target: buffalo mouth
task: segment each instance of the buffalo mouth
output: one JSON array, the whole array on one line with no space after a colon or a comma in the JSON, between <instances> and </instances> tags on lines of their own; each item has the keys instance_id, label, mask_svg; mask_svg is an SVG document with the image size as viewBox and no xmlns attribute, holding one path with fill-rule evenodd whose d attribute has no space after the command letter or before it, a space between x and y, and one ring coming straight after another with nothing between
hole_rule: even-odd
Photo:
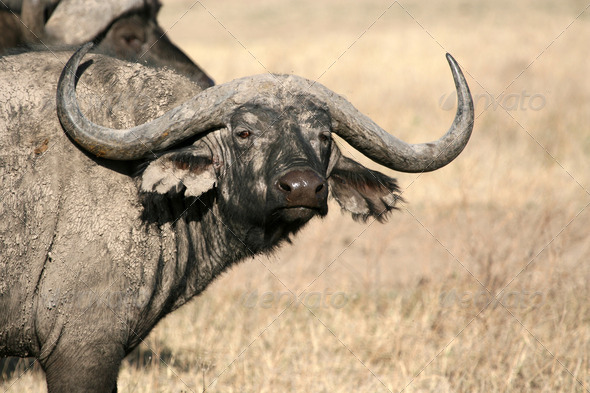
<instances>
[{"instance_id":1,"label":"buffalo mouth","mask_svg":"<svg viewBox=\"0 0 590 393\"><path fill-rule=\"evenodd\" d=\"M276 209L273 213L273 218L278 221L296 224L296 223L303 224L305 223L315 216L325 216L327 213L327 207L294 206L290 206L288 207L283 207Z\"/></svg>"}]
</instances>

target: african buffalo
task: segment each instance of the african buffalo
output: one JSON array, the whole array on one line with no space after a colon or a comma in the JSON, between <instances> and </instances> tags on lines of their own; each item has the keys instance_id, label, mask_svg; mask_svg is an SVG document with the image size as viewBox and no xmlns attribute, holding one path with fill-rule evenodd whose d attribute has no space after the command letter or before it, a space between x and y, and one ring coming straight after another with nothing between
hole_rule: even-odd
<instances>
[{"instance_id":1,"label":"african buffalo","mask_svg":"<svg viewBox=\"0 0 590 393\"><path fill-rule=\"evenodd\" d=\"M211 78L170 41L156 20L161 5L160 0L4 0L0 4L0 55L9 48L35 44L47 45L51 48L55 46L73 45L77 46L92 40L97 44L95 51L130 61L139 61L154 67L170 67L194 80L204 89L214 84Z\"/></svg>"},{"instance_id":2,"label":"african buffalo","mask_svg":"<svg viewBox=\"0 0 590 393\"><path fill-rule=\"evenodd\" d=\"M236 80L201 91L200 87L170 70L154 69L99 55L78 66L88 50L89 44L72 56L61 75L55 96L56 83L66 54L29 53L0 59L0 172L2 188L0 212L0 356L35 356L45 371L49 392L115 392L120 361L143 340L160 319L203 291L221 273L246 257L271 251L303 227L313 217L326 215L328 194L355 218L383 220L400 198L396 180L343 156L331 137L336 133L373 161L402 172L432 171L449 163L464 149L473 127L473 105L466 81L453 57L447 55L457 89L458 109L452 126L440 140L424 144L409 145L387 133L343 98L320 84L292 75L259 75Z\"/></svg>"}]
</instances>

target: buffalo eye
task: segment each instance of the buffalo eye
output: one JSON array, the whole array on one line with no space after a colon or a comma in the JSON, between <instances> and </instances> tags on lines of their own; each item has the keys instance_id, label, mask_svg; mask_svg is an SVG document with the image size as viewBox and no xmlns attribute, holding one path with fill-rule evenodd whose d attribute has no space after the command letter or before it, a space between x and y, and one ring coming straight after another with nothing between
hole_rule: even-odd
<instances>
[{"instance_id":1,"label":"buffalo eye","mask_svg":"<svg viewBox=\"0 0 590 393\"><path fill-rule=\"evenodd\" d=\"M250 131L246 130L245 130L238 132L238 136L243 139L247 139L251 135Z\"/></svg>"},{"instance_id":2,"label":"buffalo eye","mask_svg":"<svg viewBox=\"0 0 590 393\"><path fill-rule=\"evenodd\" d=\"M319 138L320 142L325 143L329 142L331 139L331 138L330 134L325 133L321 133L319 136Z\"/></svg>"}]
</instances>

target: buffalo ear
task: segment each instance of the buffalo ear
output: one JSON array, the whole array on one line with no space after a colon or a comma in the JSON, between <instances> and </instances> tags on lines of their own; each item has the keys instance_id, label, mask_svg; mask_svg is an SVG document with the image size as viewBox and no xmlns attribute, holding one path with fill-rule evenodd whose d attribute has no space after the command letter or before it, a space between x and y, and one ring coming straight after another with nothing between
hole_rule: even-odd
<instances>
[{"instance_id":1,"label":"buffalo ear","mask_svg":"<svg viewBox=\"0 0 590 393\"><path fill-rule=\"evenodd\" d=\"M166 193L179 194L184 191L184 195L197 197L212 189L215 185L217 180L216 172L213 163L211 152L207 149L197 149L193 147L183 149L163 155L149 164L142 175L141 191L149 193L168 194Z\"/></svg>"},{"instance_id":2,"label":"buffalo ear","mask_svg":"<svg viewBox=\"0 0 590 393\"><path fill-rule=\"evenodd\" d=\"M376 171L371 170L344 156L338 154L337 160L331 170L329 177L330 192L343 209L349 211L355 220L361 220L365 221L371 216L381 222L385 221L391 210L397 209L396 205L398 201L403 201L400 195L400 190L395 179Z\"/></svg>"}]
</instances>

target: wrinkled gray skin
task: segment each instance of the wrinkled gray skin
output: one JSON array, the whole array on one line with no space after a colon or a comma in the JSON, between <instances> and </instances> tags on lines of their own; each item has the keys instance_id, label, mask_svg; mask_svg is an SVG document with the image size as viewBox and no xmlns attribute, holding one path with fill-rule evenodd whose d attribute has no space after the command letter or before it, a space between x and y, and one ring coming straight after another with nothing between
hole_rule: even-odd
<instances>
[{"instance_id":1,"label":"wrinkled gray skin","mask_svg":"<svg viewBox=\"0 0 590 393\"><path fill-rule=\"evenodd\" d=\"M63 31L53 36L45 31L44 27L60 0L2 0L5 5L0 4L0 54L9 53L11 48L31 46L42 49L46 46L79 45L91 39L98 44L93 51L130 61L141 62L153 67L169 67L187 76L194 81L202 88L213 86L214 82L205 72L169 40L157 22L157 15L161 6L159 0L144 0L143 5L135 7L117 17L104 29L93 33L97 29L91 25L92 19L79 21L76 25L76 37L72 34L65 39ZM88 13L103 12L104 0L88 0ZM93 34L82 34L85 29ZM71 16L79 20L79 16Z\"/></svg>"},{"instance_id":2,"label":"wrinkled gray skin","mask_svg":"<svg viewBox=\"0 0 590 393\"><path fill-rule=\"evenodd\" d=\"M83 153L65 135L55 114L55 90L61 69L68 56L59 54L57 60L49 53L29 53L0 59L0 182L2 188L0 207L0 316L0 356L35 356L46 372L49 392L113 392L120 362L162 317L201 291L234 258L208 253L209 248L223 246L237 257L247 251L237 247L235 238L227 238L214 217L215 207L199 221L177 220L184 209L174 201L162 207L161 223L152 216L142 219L145 212L139 198L141 178L132 175L138 169L127 163L103 163ZM85 72L78 86L78 96L84 111L91 119L106 125L124 127L151 119L202 89L186 78L166 70L158 70L105 57ZM210 228L208 238L198 236L204 227ZM104 96L104 101L95 107L98 96Z\"/></svg>"},{"instance_id":3,"label":"wrinkled gray skin","mask_svg":"<svg viewBox=\"0 0 590 393\"><path fill-rule=\"evenodd\" d=\"M113 161L95 157L76 145L65 133L56 115L56 83L69 54L30 53L0 58L0 180L3 188L0 197L0 352L0 356L36 357L45 371L49 392L116 392L116 380L121 360L144 338L160 319L203 291L212 280L231 265L251 255L271 251L314 217L326 215L328 192L356 218L383 220L399 198L399 190L394 179L370 170L342 155L330 138L334 119L325 104L300 89L293 94L277 86L279 93L272 95L261 93L228 114L224 126L215 128L197 138L134 161ZM93 54L81 66L76 96L83 114L96 123L111 128L129 128L152 120L201 91L200 86L180 75ZM472 105L469 97L468 106L472 121ZM470 124L463 145L469 139Z\"/></svg>"}]
</instances>

